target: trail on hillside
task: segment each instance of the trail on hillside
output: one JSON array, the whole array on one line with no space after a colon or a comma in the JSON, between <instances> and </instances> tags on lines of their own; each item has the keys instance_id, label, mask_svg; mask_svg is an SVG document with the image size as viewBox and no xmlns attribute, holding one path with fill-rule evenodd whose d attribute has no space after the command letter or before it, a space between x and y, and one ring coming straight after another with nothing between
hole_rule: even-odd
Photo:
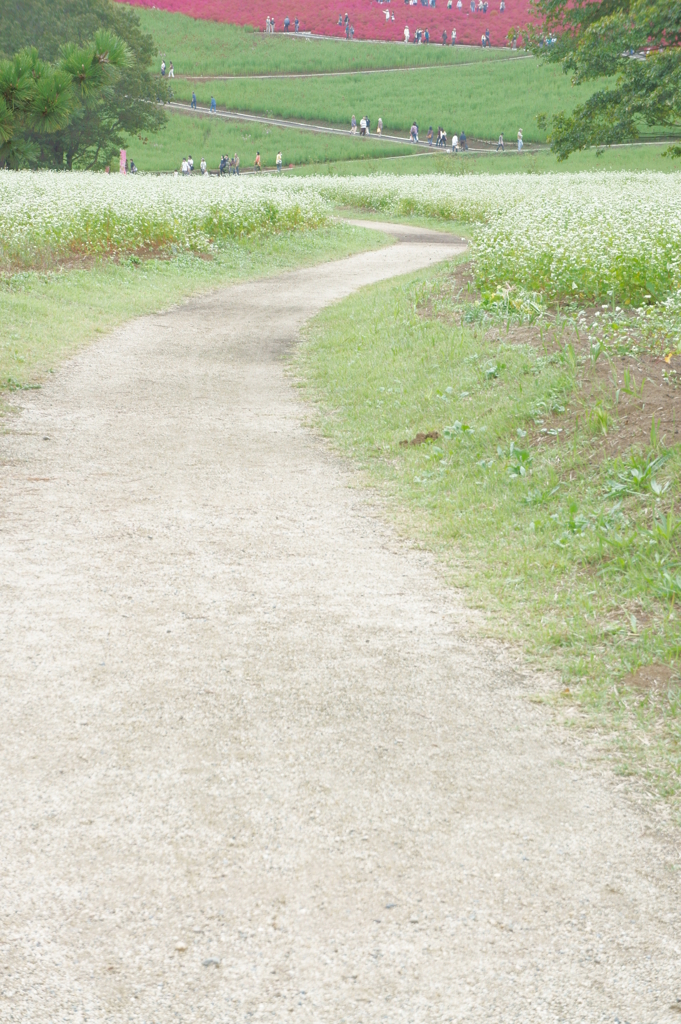
<instances>
[{"instance_id":1,"label":"trail on hillside","mask_svg":"<svg viewBox=\"0 0 681 1024\"><path fill-rule=\"evenodd\" d=\"M408 135L395 135L384 131L380 136L375 131L367 136L360 136L359 131L354 132L331 125L280 118L218 108L211 112L209 107L199 105L193 109L190 103L172 101L167 104L169 109L194 116L260 123L276 127L289 128L317 133L349 137L355 139L360 147L368 142L391 143L401 143L419 151L421 155L442 155L451 151L423 140L412 142ZM483 152L487 153L494 152L497 142L492 141L468 138L468 149L471 154ZM541 144L529 144L524 147L525 154L549 148ZM501 159L514 155L515 151L510 147L500 155Z\"/></svg>"},{"instance_id":2,"label":"trail on hillside","mask_svg":"<svg viewBox=\"0 0 681 1024\"><path fill-rule=\"evenodd\" d=\"M340 77L381 74L400 72L411 72L429 70L439 70L443 68L460 68L480 65L481 61L469 61L471 62L442 63L430 65L417 65L405 67L396 67L350 70L270 73L260 73L236 75L201 75L181 74L175 75L177 79L200 82L284 79ZM516 56L496 59L493 63L504 63L515 60L535 59L532 54L520 54Z\"/></svg>"},{"instance_id":3,"label":"trail on hillside","mask_svg":"<svg viewBox=\"0 0 681 1024\"><path fill-rule=\"evenodd\" d=\"M71 361L41 391L22 397L23 409L1 440L2 484L0 531L0 826L2 830L0 1019L15 1022L127 1022L336 1021L571 1022L673 1020L679 984L679 849L578 740L563 733L530 697L542 684L500 646L480 639L479 620L444 583L434 559L400 540L358 478L305 424L309 414L285 370L302 324L318 310L370 283L429 266L462 248L455 239L401 226L391 248L228 288L127 324Z\"/></svg>"}]
</instances>

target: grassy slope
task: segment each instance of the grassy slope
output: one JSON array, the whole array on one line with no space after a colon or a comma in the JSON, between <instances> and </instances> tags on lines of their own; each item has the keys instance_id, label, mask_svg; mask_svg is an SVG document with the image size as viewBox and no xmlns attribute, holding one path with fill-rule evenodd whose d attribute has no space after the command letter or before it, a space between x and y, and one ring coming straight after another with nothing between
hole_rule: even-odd
<instances>
[{"instance_id":1,"label":"grassy slope","mask_svg":"<svg viewBox=\"0 0 681 1024\"><path fill-rule=\"evenodd\" d=\"M204 155L210 168L215 169L222 154L239 153L243 169L252 166L256 151L260 150L263 167L273 166L276 152L281 149L286 164L293 163L297 173L363 174L368 173L542 173L591 170L647 170L670 171L678 169L678 163L663 156L667 144L609 149L598 156L595 150L573 154L567 162L559 163L549 151L524 152L520 159L512 148L505 154L430 155L416 156L410 147L364 139L328 136L289 129L272 128L255 123L229 122L222 119L170 113L167 128L143 142L135 137L127 142L128 153L142 171L160 171L178 170L182 157L191 153L197 166ZM399 153L407 154L405 159L394 158Z\"/></svg>"},{"instance_id":2,"label":"grassy slope","mask_svg":"<svg viewBox=\"0 0 681 1024\"><path fill-rule=\"evenodd\" d=\"M523 173L533 174L598 170L613 171L653 170L660 172L679 171L679 163L663 155L667 147L667 143L653 146L639 146L607 149L598 157L596 149L573 154L568 160L561 163L547 150L530 153L526 151L519 157L513 150L503 154L427 155L412 155L402 158L356 160L307 166L295 171L301 174L351 174L391 173L398 174L442 173L454 174Z\"/></svg>"},{"instance_id":3,"label":"grassy slope","mask_svg":"<svg viewBox=\"0 0 681 1024\"><path fill-rule=\"evenodd\" d=\"M277 151L281 150L286 164L297 165L330 161L346 161L367 157L408 152L408 145L386 144L355 138L333 136L273 127L256 123L232 122L217 118L170 112L168 123L164 130L148 138L145 143L134 137L127 142L128 155L132 157L140 170L152 171L179 170L182 157L191 154L198 169L201 156L205 156L210 169L217 169L222 153L232 155L238 151L243 168L252 166L257 150L261 152L262 167L274 166Z\"/></svg>"},{"instance_id":4,"label":"grassy slope","mask_svg":"<svg viewBox=\"0 0 681 1024\"><path fill-rule=\"evenodd\" d=\"M406 131L415 117L423 132L428 125L447 127L448 132L465 130L470 137L493 139L502 131L512 140L521 127L526 141L544 141L545 135L536 125L536 114L572 108L577 102L586 99L592 90L586 86L572 87L567 77L558 68L540 65L535 59L505 62L486 62L467 67L451 67L405 73L397 72L373 76L265 81L256 79L202 84L175 80L174 93L178 99L190 100L193 87L199 101L207 105L213 94L220 106L235 110L265 113L270 115L349 125L351 114L368 114L374 122L381 116L387 129Z\"/></svg>"},{"instance_id":5,"label":"grassy slope","mask_svg":"<svg viewBox=\"0 0 681 1024\"><path fill-rule=\"evenodd\" d=\"M407 529L442 554L456 584L467 588L468 598L486 609L491 632L521 642L543 665L562 672L569 689L562 698L593 710L619 746L623 771L638 765L664 794L680 800L681 696L677 685L666 691L628 691L615 685L639 664L670 663L679 654L679 630L674 608L653 598L645 578L646 560L655 554L646 539L659 511L652 493L625 498L623 510L642 538L643 563L633 560L623 572L611 554L599 559L594 532L581 533L583 523L620 515L606 492L624 465L604 455L600 440L579 412L587 391L589 367L580 370L567 349L543 350L540 345L488 340L479 329L458 326L450 316L454 300L446 288L448 269L440 267L400 281L381 284L321 315L311 324L308 342L298 354L298 368L319 405L324 432L366 469L369 479L393 496ZM421 431L442 429L458 420L475 428L430 445L403 448L399 443ZM678 497L681 448L677 445L659 478L671 485L664 502L668 508ZM525 476L514 475L511 441L533 454ZM559 432L541 441L541 423Z\"/></svg>"},{"instance_id":6,"label":"grassy slope","mask_svg":"<svg viewBox=\"0 0 681 1024\"><path fill-rule=\"evenodd\" d=\"M207 75L280 73L314 71L351 70L497 60L510 57L510 51L472 47L413 46L355 41L349 44L344 40L312 40L277 34L270 36L238 26L193 19L185 15L144 8L135 8L144 29L153 36L160 54L173 63L177 74Z\"/></svg>"},{"instance_id":7,"label":"grassy slope","mask_svg":"<svg viewBox=\"0 0 681 1024\"><path fill-rule=\"evenodd\" d=\"M83 344L130 318L165 308L185 297L239 279L277 273L284 269L321 262L386 244L386 236L337 224L324 229L272 235L220 247L212 262L189 255L167 260L104 262L87 269L66 269L46 274L30 272L0 279L0 321L4 327L0 339L0 409L2 405L2 390L30 387Z\"/></svg>"},{"instance_id":8,"label":"grassy slope","mask_svg":"<svg viewBox=\"0 0 681 1024\"><path fill-rule=\"evenodd\" d=\"M543 139L535 124L536 112L570 108L589 93L573 89L557 69L541 67L531 60L510 64L508 50L463 47L408 47L398 44L291 39L278 35L272 37L240 27L195 20L179 14L136 8L145 30L152 33L160 52L174 61L178 74L250 74L361 69L479 62L479 67L444 67L440 71L313 81L224 83L196 88L200 99L208 101L211 94L232 106L347 125L349 113L367 111L375 118L381 115L386 125L405 129L416 114L422 126L443 123L449 130L465 128L471 137L495 138L501 129L512 139L521 125L527 142ZM152 170L174 170L184 153L205 151L210 164L225 151L238 151L246 166L259 148L266 164L271 162L270 150L282 149L288 163L313 165L334 162L333 173L364 173L385 168L397 173L462 170L445 159L366 161L367 147L354 146L354 141L324 139L289 130L229 127L191 127L171 117L168 128L143 146L133 139L129 147L141 168ZM465 162L466 172L531 170L538 173L560 169L669 169L670 163L661 156L664 147L609 151L600 159L593 153L577 154L560 167L550 154L524 155L522 164L485 158ZM177 98L190 98L193 87L176 79L174 85ZM355 154L364 158L355 164Z\"/></svg>"}]
</instances>

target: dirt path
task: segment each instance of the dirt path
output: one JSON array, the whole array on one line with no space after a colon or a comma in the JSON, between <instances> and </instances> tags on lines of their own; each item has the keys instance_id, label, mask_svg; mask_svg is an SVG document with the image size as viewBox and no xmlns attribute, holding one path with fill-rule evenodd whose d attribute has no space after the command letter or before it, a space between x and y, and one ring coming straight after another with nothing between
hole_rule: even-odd
<instances>
[{"instance_id":1,"label":"dirt path","mask_svg":"<svg viewBox=\"0 0 681 1024\"><path fill-rule=\"evenodd\" d=\"M398 540L352 475L304 425L306 414L281 362L306 317L366 283L428 265L448 252L421 232L399 231L411 241L328 265L237 286L127 325L76 358L42 391L30 396L12 434L1 438L0 557L0 1021L22 1022L324 1022L653 1022L679 1019L670 1006L681 995L679 850L574 740L567 740L527 697L538 685L494 645L476 639L474 621L444 585L432 560Z\"/></svg>"}]
</instances>

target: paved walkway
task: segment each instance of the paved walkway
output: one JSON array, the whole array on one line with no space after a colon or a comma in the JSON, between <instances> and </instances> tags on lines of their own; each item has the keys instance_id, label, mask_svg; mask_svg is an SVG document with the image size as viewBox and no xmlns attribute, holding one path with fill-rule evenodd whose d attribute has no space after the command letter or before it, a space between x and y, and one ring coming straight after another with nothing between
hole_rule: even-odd
<instances>
[{"instance_id":1,"label":"paved walkway","mask_svg":"<svg viewBox=\"0 0 681 1024\"><path fill-rule=\"evenodd\" d=\"M371 282L430 265L451 251L422 231L399 230L404 241L386 250L227 289L122 327L71 361L39 392L20 397L26 408L0 442L0 1020L22 1024L51 1022L224 1024L231 1021L370 1022L623 1022L640 1024L679 1019L670 1006L681 994L679 853L609 775L526 698L540 685L497 646L480 640L472 617L443 583L434 560L400 541L347 467L305 425L308 412L286 374L284 359L309 315Z\"/></svg>"}]
</instances>

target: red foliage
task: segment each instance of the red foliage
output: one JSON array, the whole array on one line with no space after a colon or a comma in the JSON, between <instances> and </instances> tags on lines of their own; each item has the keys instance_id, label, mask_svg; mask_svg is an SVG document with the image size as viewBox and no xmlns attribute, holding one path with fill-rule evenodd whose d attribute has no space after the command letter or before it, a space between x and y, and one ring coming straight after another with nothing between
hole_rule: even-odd
<instances>
[{"instance_id":1,"label":"red foliage","mask_svg":"<svg viewBox=\"0 0 681 1024\"><path fill-rule=\"evenodd\" d=\"M284 31L284 17L289 17L293 31L295 17L299 18L301 30L323 35L345 36L345 29L337 22L347 11L356 39L403 41L405 25L409 27L412 42L417 29L428 29L431 43L442 43L442 31L447 30L447 38L450 43L452 28L456 28L456 42L480 45L482 34L489 28L491 46L505 46L508 30L528 23L530 0L506 0L504 12L500 10L500 0L488 0L487 13L470 9L471 0L461 0L464 7L457 9L455 0L450 10L446 0L435 0L435 6L427 6L420 0L417 5L408 5L398 0L383 4L375 0L134 0L127 0L139 6L154 7L185 14L194 18L242 25L248 24L264 32L267 15L274 17L276 32ZM386 19L385 11L395 15L395 21Z\"/></svg>"}]
</instances>

